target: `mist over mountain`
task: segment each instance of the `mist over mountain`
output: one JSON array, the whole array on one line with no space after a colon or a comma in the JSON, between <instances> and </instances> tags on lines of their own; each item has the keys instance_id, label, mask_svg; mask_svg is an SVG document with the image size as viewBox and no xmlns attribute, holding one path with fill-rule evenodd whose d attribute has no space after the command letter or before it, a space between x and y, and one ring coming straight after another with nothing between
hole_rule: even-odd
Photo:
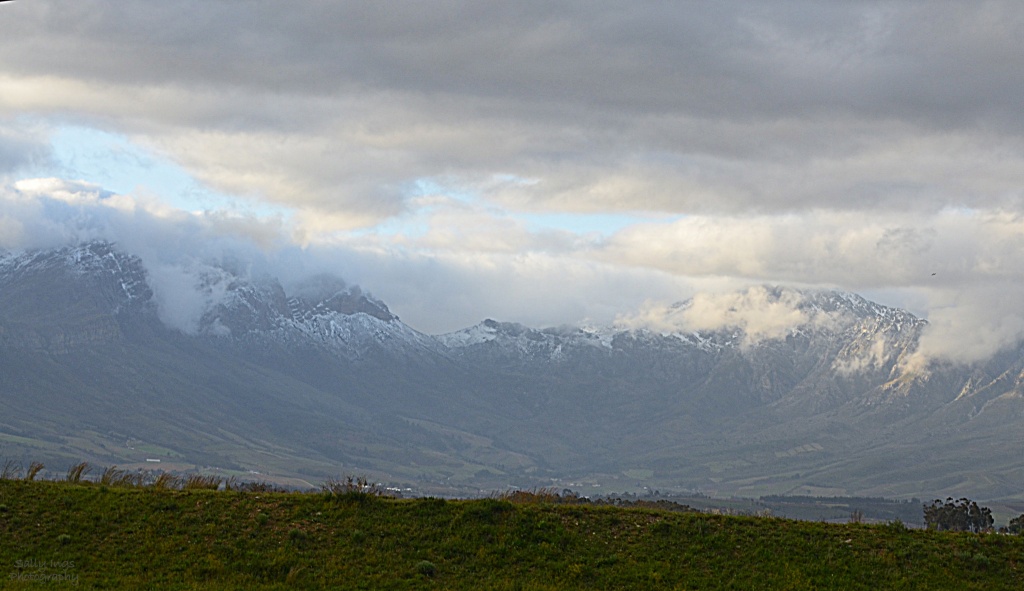
<instances>
[{"instance_id":1,"label":"mist over mountain","mask_svg":"<svg viewBox=\"0 0 1024 591\"><path fill-rule=\"evenodd\" d=\"M903 310L882 306L850 293L765 286L724 294L703 294L666 306L652 304L607 326L538 328L490 319L458 331L429 336L406 325L383 301L338 277L323 274L282 279L243 258L194 259L186 267L147 262L118 244L96 240L71 246L6 252L0 260L0 455L63 465L80 460L127 466L207 467L228 473L274 475L312 482L345 473L369 473L385 481L469 490L525 486L562 486L611 492L644 487L754 496L771 493L912 496L970 495L985 498L1019 498L1021 477L1019 425L1024 416L1024 352L1018 345L970 366L923 358L919 346L928 323Z\"/></svg>"}]
</instances>

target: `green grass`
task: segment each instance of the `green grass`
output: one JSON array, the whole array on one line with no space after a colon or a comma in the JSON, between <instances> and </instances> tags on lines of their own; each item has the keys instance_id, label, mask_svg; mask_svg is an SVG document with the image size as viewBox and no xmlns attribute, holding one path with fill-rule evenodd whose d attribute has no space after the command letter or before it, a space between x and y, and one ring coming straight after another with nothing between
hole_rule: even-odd
<instances>
[{"instance_id":1,"label":"green grass","mask_svg":"<svg viewBox=\"0 0 1024 591\"><path fill-rule=\"evenodd\" d=\"M1019 589L1024 587L1024 541L1021 537L916 531L889 525L835 525L764 518L736 517L612 507L514 503L497 499L450 501L435 499L398 500L359 494L220 492L205 490L157 490L45 481L0 480L0 587L16 589L45 586L27 576L64 576L44 584L51 588L78 581L79 587L105 589L535 589Z\"/></svg>"}]
</instances>

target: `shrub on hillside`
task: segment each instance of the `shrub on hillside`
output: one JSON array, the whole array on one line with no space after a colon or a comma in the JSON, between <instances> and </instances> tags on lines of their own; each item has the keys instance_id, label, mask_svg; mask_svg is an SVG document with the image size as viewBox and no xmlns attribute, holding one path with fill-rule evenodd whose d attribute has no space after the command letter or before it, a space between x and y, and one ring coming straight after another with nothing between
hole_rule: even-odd
<instances>
[{"instance_id":1,"label":"shrub on hillside","mask_svg":"<svg viewBox=\"0 0 1024 591\"><path fill-rule=\"evenodd\" d=\"M363 502L376 498L387 496L386 491L379 483L372 483L365 477L358 477L348 476L343 479L329 479L321 485L322 492L326 495L339 500Z\"/></svg>"},{"instance_id":2,"label":"shrub on hillside","mask_svg":"<svg viewBox=\"0 0 1024 591\"><path fill-rule=\"evenodd\" d=\"M980 507L977 503L966 498L962 498L955 501L950 497L944 502L937 499L929 505L924 505L924 518L928 529L943 531L956 531L981 532L991 530L994 521L990 509L986 507Z\"/></svg>"}]
</instances>

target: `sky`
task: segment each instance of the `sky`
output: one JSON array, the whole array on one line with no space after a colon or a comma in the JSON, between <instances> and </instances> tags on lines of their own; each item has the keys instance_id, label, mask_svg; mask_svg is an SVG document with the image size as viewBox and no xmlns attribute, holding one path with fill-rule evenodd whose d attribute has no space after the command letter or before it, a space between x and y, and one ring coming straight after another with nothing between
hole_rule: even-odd
<instances>
[{"instance_id":1,"label":"sky","mask_svg":"<svg viewBox=\"0 0 1024 591\"><path fill-rule=\"evenodd\" d=\"M923 346L935 356L972 363L1024 337L1024 5L1020 1L897 1L535 2L182 0L168 4L137 0L18 0L0 5L0 248L17 249L101 236L147 251L154 270L231 249L252 255L279 274L334 272L380 297L412 327L432 334L460 329L488 317L534 325L603 324L697 294L742 292L758 285L837 288L908 309L931 322Z\"/></svg>"}]
</instances>

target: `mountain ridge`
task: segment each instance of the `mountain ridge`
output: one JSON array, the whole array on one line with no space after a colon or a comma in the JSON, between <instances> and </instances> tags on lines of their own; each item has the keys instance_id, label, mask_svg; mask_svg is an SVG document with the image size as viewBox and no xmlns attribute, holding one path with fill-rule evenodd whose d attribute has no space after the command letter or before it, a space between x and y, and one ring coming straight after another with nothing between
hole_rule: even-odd
<instances>
[{"instance_id":1,"label":"mountain ridge","mask_svg":"<svg viewBox=\"0 0 1024 591\"><path fill-rule=\"evenodd\" d=\"M969 368L938 364L924 372L908 369L927 321L848 293L763 286L720 300L695 298L663 309L663 325L645 329L629 317L617 326L536 328L488 319L472 327L441 335L426 335L407 326L383 302L335 277L320 276L285 288L279 280L207 261L192 288L204 307L189 331L168 327L142 259L101 241L60 249L0 255L0 365L5 419L0 419L0 455L41 453L54 460L75 455L122 464L146 460L116 442L121 438L147 440L183 465L308 477L357 469L443 487L586 485L696 489L732 494L834 492L915 496L980 491L991 496L1020 494L1007 483L1024 471L1013 458L1015 421L1023 416L1024 357L1018 349ZM921 458L956 475L929 474ZM48 411L46 403L76 409L77 414ZM715 314L735 324L706 322ZM977 455L1004 454L978 463Z\"/></svg>"}]
</instances>

